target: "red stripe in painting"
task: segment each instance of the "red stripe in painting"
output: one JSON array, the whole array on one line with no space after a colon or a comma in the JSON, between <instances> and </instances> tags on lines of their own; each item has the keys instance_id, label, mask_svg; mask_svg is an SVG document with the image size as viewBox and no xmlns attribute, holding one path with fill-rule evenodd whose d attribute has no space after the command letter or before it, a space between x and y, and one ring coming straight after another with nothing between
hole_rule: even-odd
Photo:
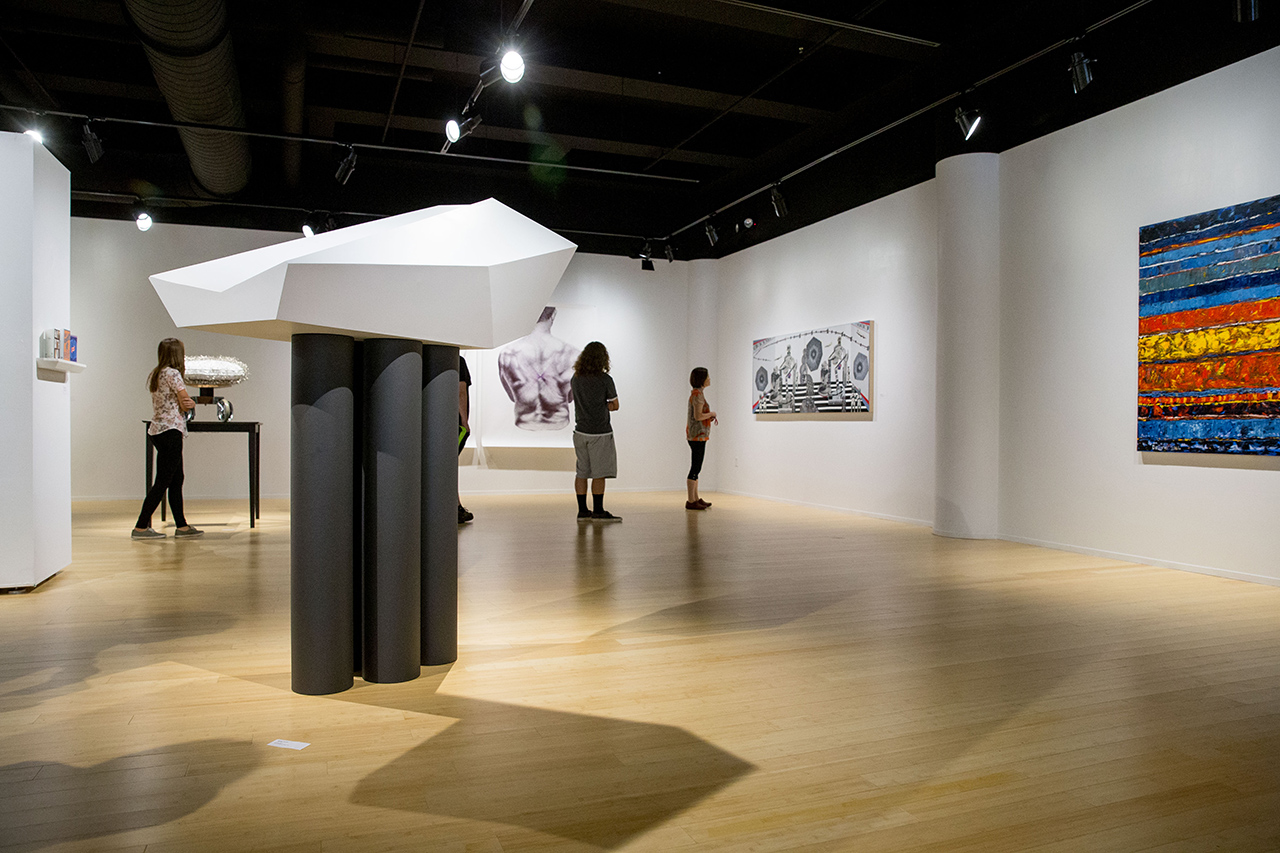
<instances>
[{"instance_id":1,"label":"red stripe in painting","mask_svg":"<svg viewBox=\"0 0 1280 853\"><path fill-rule=\"evenodd\" d=\"M1260 402L1271 401L1280 401L1280 391L1271 390L1259 392L1242 392L1206 395L1185 395L1139 396L1139 404L1152 406L1165 405L1181 405Z\"/></svg>"},{"instance_id":2,"label":"red stripe in painting","mask_svg":"<svg viewBox=\"0 0 1280 853\"><path fill-rule=\"evenodd\" d=\"M1280 298L1272 298L1177 312L1140 318L1138 334L1143 335L1175 331L1182 331L1238 323L1280 319Z\"/></svg>"},{"instance_id":3,"label":"red stripe in painting","mask_svg":"<svg viewBox=\"0 0 1280 853\"><path fill-rule=\"evenodd\" d=\"M1230 356L1200 361L1139 365L1139 392L1184 391L1260 387L1274 387L1280 385L1280 353L1272 352Z\"/></svg>"}]
</instances>

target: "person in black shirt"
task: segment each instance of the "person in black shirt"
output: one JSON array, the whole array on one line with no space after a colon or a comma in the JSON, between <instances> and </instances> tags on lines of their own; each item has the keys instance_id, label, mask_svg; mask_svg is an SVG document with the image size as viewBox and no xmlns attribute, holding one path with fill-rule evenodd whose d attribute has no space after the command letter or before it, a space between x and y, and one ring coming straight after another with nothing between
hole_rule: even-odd
<instances>
[{"instance_id":1,"label":"person in black shirt","mask_svg":"<svg viewBox=\"0 0 1280 853\"><path fill-rule=\"evenodd\" d=\"M607 350L601 342L593 341L584 348L575 363L571 387L575 416L574 442L576 458L575 490L578 504L578 518L579 522L591 520L613 522L622 520L604 509L603 502L606 478L616 478L617 470L616 450L610 422L610 412L619 410L618 395L612 378L608 373L610 364ZM593 507L588 511L586 500L588 479L590 479Z\"/></svg>"}]
</instances>

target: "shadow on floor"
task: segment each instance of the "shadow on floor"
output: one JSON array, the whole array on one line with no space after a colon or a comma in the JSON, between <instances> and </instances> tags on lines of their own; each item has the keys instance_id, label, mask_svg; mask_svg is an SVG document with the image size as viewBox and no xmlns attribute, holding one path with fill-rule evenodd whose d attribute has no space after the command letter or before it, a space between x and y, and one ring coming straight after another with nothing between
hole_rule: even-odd
<instances>
[{"instance_id":1,"label":"shadow on floor","mask_svg":"<svg viewBox=\"0 0 1280 853\"><path fill-rule=\"evenodd\" d=\"M424 712L458 719L456 724L361 780L351 797L353 804L508 824L611 850L655 827L752 771L755 767L680 728L455 697L435 696Z\"/></svg>"},{"instance_id":2,"label":"shadow on floor","mask_svg":"<svg viewBox=\"0 0 1280 853\"><path fill-rule=\"evenodd\" d=\"M224 787L253 772L262 761L262 749L246 741L212 739L182 743L115 758L93 766L79 767L56 762L29 761L0 767L0 784L4 785L5 807L0 809L0 845L34 850L78 839L93 838L170 823L193 813L212 801Z\"/></svg>"}]
</instances>

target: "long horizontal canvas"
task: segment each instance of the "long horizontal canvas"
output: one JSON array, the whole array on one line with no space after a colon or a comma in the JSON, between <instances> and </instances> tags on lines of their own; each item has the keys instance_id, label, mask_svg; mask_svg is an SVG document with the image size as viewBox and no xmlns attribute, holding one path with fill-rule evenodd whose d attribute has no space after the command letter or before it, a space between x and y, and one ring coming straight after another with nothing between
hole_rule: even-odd
<instances>
[{"instance_id":1,"label":"long horizontal canvas","mask_svg":"<svg viewBox=\"0 0 1280 853\"><path fill-rule=\"evenodd\" d=\"M849 413L872 414L872 321L863 321L766 338L753 341L753 412L757 414L798 414Z\"/></svg>"},{"instance_id":2,"label":"long horizontal canvas","mask_svg":"<svg viewBox=\"0 0 1280 853\"><path fill-rule=\"evenodd\" d=\"M1280 195L1140 228L1138 450L1147 451L1280 455Z\"/></svg>"}]
</instances>

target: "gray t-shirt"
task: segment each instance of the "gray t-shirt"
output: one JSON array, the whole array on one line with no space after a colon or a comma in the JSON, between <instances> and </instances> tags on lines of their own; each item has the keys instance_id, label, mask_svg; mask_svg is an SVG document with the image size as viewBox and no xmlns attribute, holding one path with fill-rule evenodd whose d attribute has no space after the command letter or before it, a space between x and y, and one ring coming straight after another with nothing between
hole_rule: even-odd
<instances>
[{"instance_id":1,"label":"gray t-shirt","mask_svg":"<svg viewBox=\"0 0 1280 853\"><path fill-rule=\"evenodd\" d=\"M575 420L575 431L586 434L611 434L610 415L607 402L617 398L617 393L612 376L605 374L575 374L570 381L574 404Z\"/></svg>"}]
</instances>

